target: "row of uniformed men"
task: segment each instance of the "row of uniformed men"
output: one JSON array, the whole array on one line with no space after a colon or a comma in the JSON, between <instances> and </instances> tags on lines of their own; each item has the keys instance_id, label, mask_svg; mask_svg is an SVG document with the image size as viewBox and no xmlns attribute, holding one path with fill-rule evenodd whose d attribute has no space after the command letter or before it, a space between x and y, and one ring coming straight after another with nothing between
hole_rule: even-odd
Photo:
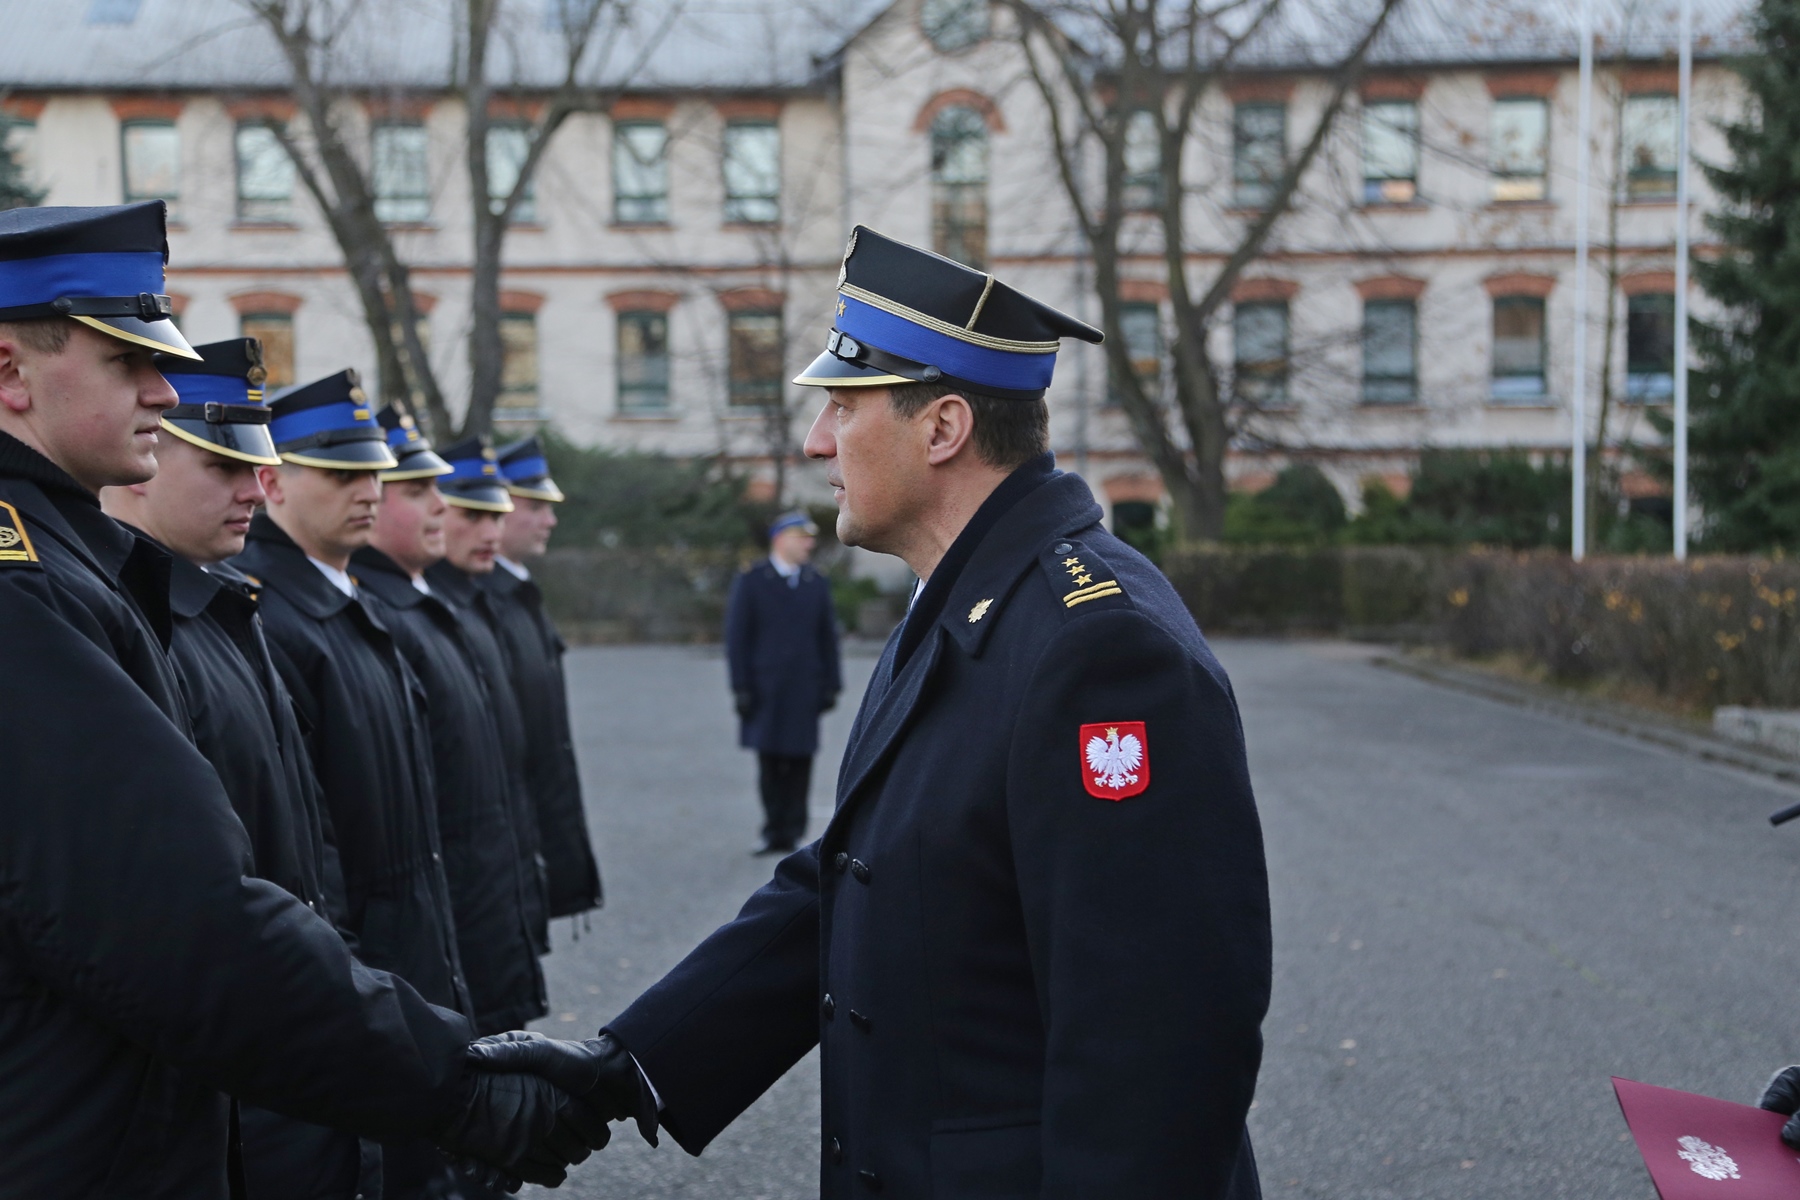
<instances>
[{"instance_id":1,"label":"row of uniformed men","mask_svg":"<svg viewBox=\"0 0 1800 1200\"><path fill-rule=\"evenodd\" d=\"M561 1178L562 1167L605 1143L607 1113L531 1076L472 1070L471 1038L517 1028L547 1011L542 969L550 918L597 907L601 887L583 816L557 639L524 561L543 552L561 499L535 437L495 452L480 438L436 452L403 413L372 410L350 370L263 399L260 348L248 338L192 349L168 317L163 207L158 203L107 209L32 209L0 214L0 628L6 631L0 700L11 779L0 808L0 1192L38 1196L436 1197ZM610 1068L637 1102L638 1073L623 1053Z\"/></svg>"}]
</instances>

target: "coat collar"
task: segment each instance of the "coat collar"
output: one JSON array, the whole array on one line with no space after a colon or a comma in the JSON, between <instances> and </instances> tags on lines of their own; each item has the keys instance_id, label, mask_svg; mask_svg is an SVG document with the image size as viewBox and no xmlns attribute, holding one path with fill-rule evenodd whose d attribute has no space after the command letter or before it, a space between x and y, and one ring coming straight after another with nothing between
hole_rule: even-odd
<instances>
[{"instance_id":1,"label":"coat collar","mask_svg":"<svg viewBox=\"0 0 1800 1200\"><path fill-rule=\"evenodd\" d=\"M214 575L197 565L179 556L172 556L170 593L172 608L176 615L190 620L198 616L208 608L226 585L225 579Z\"/></svg>"},{"instance_id":2,"label":"coat collar","mask_svg":"<svg viewBox=\"0 0 1800 1200\"><path fill-rule=\"evenodd\" d=\"M447 559L441 559L426 570L425 576L430 586L451 604L463 608L472 608L479 604L483 594L480 585L481 577L458 569ZM497 566L492 574L510 574Z\"/></svg>"},{"instance_id":3,"label":"coat collar","mask_svg":"<svg viewBox=\"0 0 1800 1200\"><path fill-rule=\"evenodd\" d=\"M326 620L348 607L353 601L324 577L295 542L263 511L253 517L248 539L256 553L251 571L260 583L276 590L300 611L315 620Z\"/></svg>"},{"instance_id":4,"label":"coat collar","mask_svg":"<svg viewBox=\"0 0 1800 1200\"><path fill-rule=\"evenodd\" d=\"M411 575L390 557L371 546L366 546L353 553L351 566L358 583L391 607L402 610L410 609L425 603L429 598L414 585Z\"/></svg>"}]
</instances>

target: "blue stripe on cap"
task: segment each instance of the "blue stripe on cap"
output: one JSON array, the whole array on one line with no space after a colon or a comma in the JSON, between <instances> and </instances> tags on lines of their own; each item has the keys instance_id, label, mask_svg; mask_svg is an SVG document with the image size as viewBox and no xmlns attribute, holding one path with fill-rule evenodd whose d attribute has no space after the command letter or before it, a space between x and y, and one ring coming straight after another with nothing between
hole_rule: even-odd
<instances>
[{"instance_id":1,"label":"blue stripe on cap","mask_svg":"<svg viewBox=\"0 0 1800 1200\"><path fill-rule=\"evenodd\" d=\"M499 486L500 479L492 460L483 458L461 458L449 460L454 470L447 482L487 482Z\"/></svg>"},{"instance_id":2,"label":"blue stripe on cap","mask_svg":"<svg viewBox=\"0 0 1800 1200\"><path fill-rule=\"evenodd\" d=\"M842 311L835 323L837 330L884 352L927 365L974 384L1014 390L1037 390L1049 387L1054 371L1056 353L1021 353L981 347L919 325L848 296L839 295Z\"/></svg>"},{"instance_id":3,"label":"blue stripe on cap","mask_svg":"<svg viewBox=\"0 0 1800 1200\"><path fill-rule=\"evenodd\" d=\"M0 260L0 308L49 303L60 297L128 296L142 293L161 294L164 286L164 261L159 251L53 255L30 259Z\"/></svg>"},{"instance_id":4,"label":"blue stripe on cap","mask_svg":"<svg viewBox=\"0 0 1800 1200\"><path fill-rule=\"evenodd\" d=\"M164 376L174 387L181 402L185 404L215 403L241 405L250 403L248 382L241 378L229 376L169 373Z\"/></svg>"},{"instance_id":5,"label":"blue stripe on cap","mask_svg":"<svg viewBox=\"0 0 1800 1200\"><path fill-rule=\"evenodd\" d=\"M546 459L542 455L504 462L500 463L502 475L510 482L520 482L542 478L549 475L549 467Z\"/></svg>"},{"instance_id":6,"label":"blue stripe on cap","mask_svg":"<svg viewBox=\"0 0 1800 1200\"><path fill-rule=\"evenodd\" d=\"M346 401L314 407L284 415L276 415L271 423L271 434L278 445L329 431L357 429L368 429L380 434L380 429L366 407L360 407L353 402ZM360 411L365 415L360 419L355 415Z\"/></svg>"}]
</instances>

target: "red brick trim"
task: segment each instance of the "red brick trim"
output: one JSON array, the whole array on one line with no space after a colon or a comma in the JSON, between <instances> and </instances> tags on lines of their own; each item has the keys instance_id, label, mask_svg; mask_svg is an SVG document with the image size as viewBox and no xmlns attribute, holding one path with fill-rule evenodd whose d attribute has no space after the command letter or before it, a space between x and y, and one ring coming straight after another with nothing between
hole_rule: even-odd
<instances>
[{"instance_id":1,"label":"red brick trim","mask_svg":"<svg viewBox=\"0 0 1800 1200\"><path fill-rule=\"evenodd\" d=\"M1491 95L1496 98L1508 98L1531 97L1548 98L1555 92L1559 82L1559 73L1552 71L1519 71L1490 71L1485 77L1485 83Z\"/></svg>"},{"instance_id":2,"label":"red brick trim","mask_svg":"<svg viewBox=\"0 0 1800 1200\"><path fill-rule=\"evenodd\" d=\"M1364 101L1391 101L1396 100L1417 101L1421 98L1427 83L1426 77L1406 75L1379 75L1364 80L1361 91Z\"/></svg>"},{"instance_id":3,"label":"red brick trim","mask_svg":"<svg viewBox=\"0 0 1800 1200\"><path fill-rule=\"evenodd\" d=\"M680 301L680 295L673 292L643 289L613 292L606 296L607 303L615 312L636 311L668 312Z\"/></svg>"},{"instance_id":4,"label":"red brick trim","mask_svg":"<svg viewBox=\"0 0 1800 1200\"><path fill-rule=\"evenodd\" d=\"M125 96L109 96L109 102L117 118L122 121L139 120L164 120L173 121L179 118L186 104L186 99L174 97Z\"/></svg>"},{"instance_id":5,"label":"red brick trim","mask_svg":"<svg viewBox=\"0 0 1800 1200\"><path fill-rule=\"evenodd\" d=\"M190 297L185 294L168 292L173 314L178 318L183 315L189 303Z\"/></svg>"},{"instance_id":6,"label":"red brick trim","mask_svg":"<svg viewBox=\"0 0 1800 1200\"><path fill-rule=\"evenodd\" d=\"M257 96L225 100L224 106L229 117L235 122L258 120L267 120L285 123L293 120L297 112L297 104L289 98L276 96Z\"/></svg>"},{"instance_id":7,"label":"red brick trim","mask_svg":"<svg viewBox=\"0 0 1800 1200\"><path fill-rule=\"evenodd\" d=\"M1387 275L1356 281L1353 285L1362 301L1405 300L1417 300L1426 288L1426 280L1398 275Z\"/></svg>"},{"instance_id":8,"label":"red brick trim","mask_svg":"<svg viewBox=\"0 0 1800 1200\"><path fill-rule=\"evenodd\" d=\"M1673 271L1645 271L1629 274L1621 278L1619 283L1620 291L1628 297L1643 294L1673 294L1675 290L1675 277Z\"/></svg>"},{"instance_id":9,"label":"red brick trim","mask_svg":"<svg viewBox=\"0 0 1800 1200\"><path fill-rule=\"evenodd\" d=\"M1489 276L1483 283L1484 288L1491 297L1525 297L1546 298L1553 291L1557 281L1555 276L1520 272L1512 272Z\"/></svg>"},{"instance_id":10,"label":"red brick trim","mask_svg":"<svg viewBox=\"0 0 1800 1200\"><path fill-rule=\"evenodd\" d=\"M410 292L415 311L419 316L429 315L435 308L438 302L438 297L433 294L416 290ZM389 296L389 304L394 303Z\"/></svg>"},{"instance_id":11,"label":"red brick trim","mask_svg":"<svg viewBox=\"0 0 1800 1200\"><path fill-rule=\"evenodd\" d=\"M364 97L364 105L371 121L423 121L428 115L436 100L434 95L413 93L373 96Z\"/></svg>"},{"instance_id":12,"label":"red brick trim","mask_svg":"<svg viewBox=\"0 0 1800 1200\"><path fill-rule=\"evenodd\" d=\"M1166 493L1160 476L1148 473L1132 473L1112 476L1102 482L1102 490L1109 503L1134 502L1158 503Z\"/></svg>"},{"instance_id":13,"label":"red brick trim","mask_svg":"<svg viewBox=\"0 0 1800 1200\"><path fill-rule=\"evenodd\" d=\"M674 114L675 103L671 100L639 96L622 96L614 101L609 110L610 118L615 121L638 120L666 120Z\"/></svg>"},{"instance_id":14,"label":"red brick trim","mask_svg":"<svg viewBox=\"0 0 1800 1200\"><path fill-rule=\"evenodd\" d=\"M499 294L499 303L503 313L526 314L536 314L542 307L546 299L542 293L520 290L502 289Z\"/></svg>"},{"instance_id":15,"label":"red brick trim","mask_svg":"<svg viewBox=\"0 0 1800 1200\"><path fill-rule=\"evenodd\" d=\"M1268 277L1240 279L1232 288L1230 297L1233 303L1246 303L1279 301L1283 302L1290 301L1299 291L1300 285L1294 281Z\"/></svg>"},{"instance_id":16,"label":"red brick trim","mask_svg":"<svg viewBox=\"0 0 1800 1200\"><path fill-rule=\"evenodd\" d=\"M1129 303L1149 303L1160 304L1168 299L1169 290L1166 282L1159 280L1137 279L1121 279L1118 284L1118 296L1121 301Z\"/></svg>"},{"instance_id":17,"label":"red brick trim","mask_svg":"<svg viewBox=\"0 0 1800 1200\"><path fill-rule=\"evenodd\" d=\"M490 120L513 122L525 121L535 123L541 118L545 107L543 99L504 96L495 96L490 98L488 108Z\"/></svg>"},{"instance_id":18,"label":"red brick trim","mask_svg":"<svg viewBox=\"0 0 1800 1200\"><path fill-rule=\"evenodd\" d=\"M1671 67L1637 67L1628 69L1623 74L1623 89L1628 94L1677 94L1679 85L1679 70Z\"/></svg>"},{"instance_id":19,"label":"red brick trim","mask_svg":"<svg viewBox=\"0 0 1800 1200\"><path fill-rule=\"evenodd\" d=\"M920 109L913 126L914 133L927 133L937 115L943 110L950 107L970 107L981 113L991 132L998 133L1006 132L1007 126L999 109L991 99L981 93L968 89L959 88L943 91L934 96Z\"/></svg>"},{"instance_id":20,"label":"red brick trim","mask_svg":"<svg viewBox=\"0 0 1800 1200\"><path fill-rule=\"evenodd\" d=\"M731 289L718 294L718 302L729 312L759 311L778 312L784 308L785 298L783 293L767 288L750 286Z\"/></svg>"},{"instance_id":21,"label":"red brick trim","mask_svg":"<svg viewBox=\"0 0 1800 1200\"><path fill-rule=\"evenodd\" d=\"M720 118L725 121L740 120L778 120L783 110L783 102L776 98L745 98L718 99L715 106Z\"/></svg>"},{"instance_id":22,"label":"red brick trim","mask_svg":"<svg viewBox=\"0 0 1800 1200\"><path fill-rule=\"evenodd\" d=\"M233 295L229 299L234 309L240 316L270 314L293 314L303 303L303 297L287 293L272 291L253 291Z\"/></svg>"},{"instance_id":23,"label":"red brick trim","mask_svg":"<svg viewBox=\"0 0 1800 1200\"><path fill-rule=\"evenodd\" d=\"M14 94L0 101L0 110L17 119L34 122L39 119L47 103L47 99L43 97L25 96Z\"/></svg>"},{"instance_id":24,"label":"red brick trim","mask_svg":"<svg viewBox=\"0 0 1800 1200\"><path fill-rule=\"evenodd\" d=\"M1290 77L1271 76L1267 77L1241 77L1226 81L1224 91L1228 99L1235 104L1251 102L1289 102L1295 87L1295 81Z\"/></svg>"}]
</instances>

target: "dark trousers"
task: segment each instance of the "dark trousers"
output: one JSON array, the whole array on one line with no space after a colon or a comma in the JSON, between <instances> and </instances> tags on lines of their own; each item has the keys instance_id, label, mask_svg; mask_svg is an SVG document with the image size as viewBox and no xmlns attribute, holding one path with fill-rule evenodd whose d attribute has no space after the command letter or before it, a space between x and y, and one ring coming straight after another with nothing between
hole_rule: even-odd
<instances>
[{"instance_id":1,"label":"dark trousers","mask_svg":"<svg viewBox=\"0 0 1800 1200\"><path fill-rule=\"evenodd\" d=\"M792 850L806 831L812 756L759 753L760 796L766 817L763 836L768 846Z\"/></svg>"}]
</instances>

